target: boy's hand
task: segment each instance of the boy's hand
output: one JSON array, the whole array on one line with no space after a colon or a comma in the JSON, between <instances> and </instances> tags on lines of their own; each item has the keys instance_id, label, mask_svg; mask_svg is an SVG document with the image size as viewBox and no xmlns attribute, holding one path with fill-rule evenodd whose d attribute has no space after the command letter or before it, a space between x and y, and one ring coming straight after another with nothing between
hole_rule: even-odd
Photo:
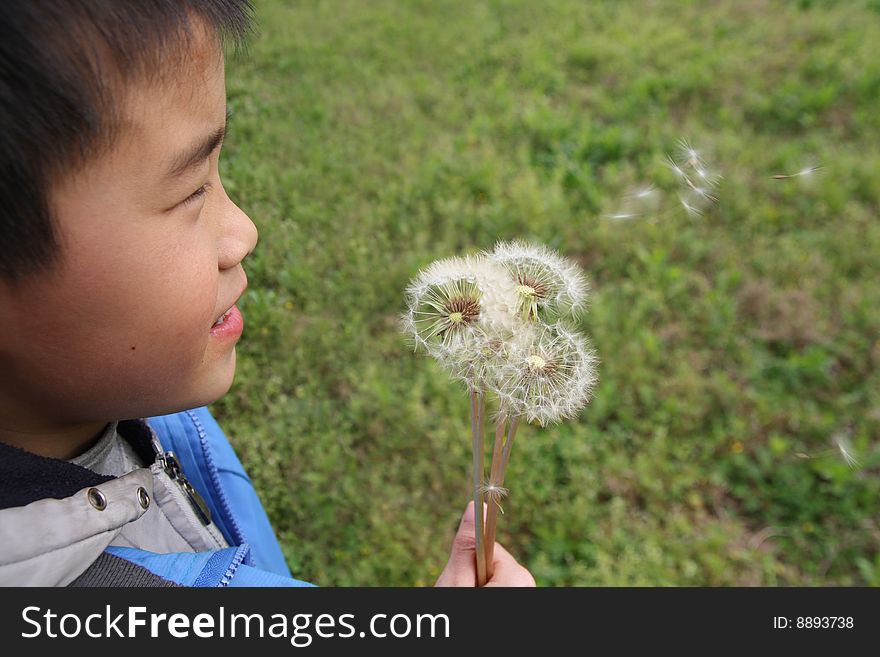
<instances>
[{"instance_id":1,"label":"boy's hand","mask_svg":"<svg viewBox=\"0 0 880 657\"><path fill-rule=\"evenodd\" d=\"M435 584L438 587L476 587L475 537L474 504L471 500L463 515L459 528L453 542L449 561ZM518 563L508 551L496 542L494 552L494 576L486 583L486 587L535 587L536 583L531 573Z\"/></svg>"}]
</instances>

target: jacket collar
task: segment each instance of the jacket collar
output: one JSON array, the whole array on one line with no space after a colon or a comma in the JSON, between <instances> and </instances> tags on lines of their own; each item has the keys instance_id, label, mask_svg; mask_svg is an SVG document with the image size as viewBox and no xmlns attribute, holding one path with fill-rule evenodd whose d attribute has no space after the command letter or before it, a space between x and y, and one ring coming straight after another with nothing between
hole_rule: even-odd
<instances>
[{"instance_id":1,"label":"jacket collar","mask_svg":"<svg viewBox=\"0 0 880 657\"><path fill-rule=\"evenodd\" d=\"M19 448L0 443L0 509L23 506L45 498L64 499L84 488L107 482L116 477L98 474L78 465L62 460L40 456ZM118 422L117 433L129 442L138 455L148 464L153 464L156 455L151 445L152 431L144 419L131 419Z\"/></svg>"},{"instance_id":2,"label":"jacket collar","mask_svg":"<svg viewBox=\"0 0 880 657\"><path fill-rule=\"evenodd\" d=\"M70 583L87 569L118 536L128 524L137 520L147 512L138 492L142 488L149 497L153 498L153 476L150 468L139 468L117 478L111 478L93 489L97 494L91 495L84 489L62 499L44 498L25 505L0 510L0 586L62 586ZM95 499L101 500L102 505L96 505Z\"/></svg>"}]
</instances>

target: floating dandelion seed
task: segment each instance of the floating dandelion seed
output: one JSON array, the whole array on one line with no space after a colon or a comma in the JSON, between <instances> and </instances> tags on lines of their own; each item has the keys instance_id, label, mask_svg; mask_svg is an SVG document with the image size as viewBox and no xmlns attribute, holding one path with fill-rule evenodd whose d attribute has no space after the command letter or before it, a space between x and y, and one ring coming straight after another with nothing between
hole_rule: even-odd
<instances>
[{"instance_id":1,"label":"floating dandelion seed","mask_svg":"<svg viewBox=\"0 0 880 657\"><path fill-rule=\"evenodd\" d=\"M717 185L721 177L713 174L701 169L695 172L699 179L700 184L695 183L688 175L683 176L683 183L690 189L703 196L716 200L718 199L708 194L709 190Z\"/></svg>"},{"instance_id":2,"label":"floating dandelion seed","mask_svg":"<svg viewBox=\"0 0 880 657\"><path fill-rule=\"evenodd\" d=\"M772 179L781 180L790 179L800 177L808 177L824 168L820 165L813 166L808 166L793 174L777 174L772 176Z\"/></svg>"},{"instance_id":3,"label":"floating dandelion seed","mask_svg":"<svg viewBox=\"0 0 880 657\"><path fill-rule=\"evenodd\" d=\"M656 192L656 188L652 185L647 185L647 186L639 188L635 190L629 194L632 198L640 200L644 200L652 197Z\"/></svg>"},{"instance_id":4,"label":"floating dandelion seed","mask_svg":"<svg viewBox=\"0 0 880 657\"><path fill-rule=\"evenodd\" d=\"M695 217L702 216L703 212L702 209L695 204L691 203L682 195L680 195L679 199L682 205L686 211L690 216Z\"/></svg>"},{"instance_id":5,"label":"floating dandelion seed","mask_svg":"<svg viewBox=\"0 0 880 657\"><path fill-rule=\"evenodd\" d=\"M838 450L846 463L853 469L861 467L861 463L855 455L851 444L848 437L842 433L833 435L832 440Z\"/></svg>"},{"instance_id":6,"label":"floating dandelion seed","mask_svg":"<svg viewBox=\"0 0 880 657\"><path fill-rule=\"evenodd\" d=\"M698 152L686 139L680 139L678 143L678 148L680 159L684 161L685 165L693 168L698 171L705 170L705 165Z\"/></svg>"},{"instance_id":7,"label":"floating dandelion seed","mask_svg":"<svg viewBox=\"0 0 880 657\"><path fill-rule=\"evenodd\" d=\"M666 162L666 166L671 169L676 176L680 178L686 178L687 174L672 157L667 155Z\"/></svg>"},{"instance_id":8,"label":"floating dandelion seed","mask_svg":"<svg viewBox=\"0 0 880 657\"><path fill-rule=\"evenodd\" d=\"M709 166L698 151L685 138L678 141L677 152L678 160L667 154L666 164L673 172L684 189L679 195L679 199L686 212L691 216L701 216L708 206L718 201L718 197L714 194L714 190L721 180L721 176L712 172Z\"/></svg>"},{"instance_id":9,"label":"floating dandelion seed","mask_svg":"<svg viewBox=\"0 0 880 657\"><path fill-rule=\"evenodd\" d=\"M706 201L711 202L715 202L718 200L717 197L711 194L710 190L704 187L694 187L693 191L696 196Z\"/></svg>"},{"instance_id":10,"label":"floating dandelion seed","mask_svg":"<svg viewBox=\"0 0 880 657\"><path fill-rule=\"evenodd\" d=\"M542 426L574 416L590 399L596 380L596 357L584 338L561 323L549 325L541 324L527 326L515 336L508 346L507 355L490 383L511 414L522 416L528 422L536 421Z\"/></svg>"},{"instance_id":11,"label":"floating dandelion seed","mask_svg":"<svg viewBox=\"0 0 880 657\"><path fill-rule=\"evenodd\" d=\"M618 213L606 215L607 218L615 220L627 220L636 218L640 216L638 213L630 212L631 213L623 212Z\"/></svg>"},{"instance_id":12,"label":"floating dandelion seed","mask_svg":"<svg viewBox=\"0 0 880 657\"><path fill-rule=\"evenodd\" d=\"M652 213L656 211L659 199L657 190L653 185L649 184L643 186L630 189L624 195L620 206L616 212L603 215L608 219L616 221L625 221L638 218Z\"/></svg>"},{"instance_id":13,"label":"floating dandelion seed","mask_svg":"<svg viewBox=\"0 0 880 657\"><path fill-rule=\"evenodd\" d=\"M576 313L582 309L585 303L587 290L587 283L579 267L544 246L532 245L520 241L498 242L490 258L505 268L516 284L516 291L519 297L517 311L522 318L533 321L544 317L546 313Z\"/></svg>"}]
</instances>

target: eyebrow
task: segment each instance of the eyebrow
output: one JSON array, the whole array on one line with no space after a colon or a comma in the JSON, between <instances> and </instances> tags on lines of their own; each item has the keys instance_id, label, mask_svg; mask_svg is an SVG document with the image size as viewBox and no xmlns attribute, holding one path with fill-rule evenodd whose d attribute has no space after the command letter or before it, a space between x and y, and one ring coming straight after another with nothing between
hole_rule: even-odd
<instances>
[{"instance_id":1,"label":"eyebrow","mask_svg":"<svg viewBox=\"0 0 880 657\"><path fill-rule=\"evenodd\" d=\"M228 130L229 122L232 112L227 109L225 124L203 139L190 149L179 154L173 161L166 174L166 179L173 179L181 176L207 159L223 141Z\"/></svg>"}]
</instances>

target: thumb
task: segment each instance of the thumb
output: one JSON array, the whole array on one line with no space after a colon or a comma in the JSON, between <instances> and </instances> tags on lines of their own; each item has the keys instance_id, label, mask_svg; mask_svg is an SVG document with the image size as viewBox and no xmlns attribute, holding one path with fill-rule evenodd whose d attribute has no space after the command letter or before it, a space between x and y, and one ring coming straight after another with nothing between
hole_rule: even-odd
<instances>
[{"instance_id":1,"label":"thumb","mask_svg":"<svg viewBox=\"0 0 880 657\"><path fill-rule=\"evenodd\" d=\"M437 583L438 586L452 586L475 587L476 580L475 547L476 549L474 504L471 500L466 508L460 522L459 527L453 541L448 562Z\"/></svg>"},{"instance_id":2,"label":"thumb","mask_svg":"<svg viewBox=\"0 0 880 657\"><path fill-rule=\"evenodd\" d=\"M456 560L456 562L460 560L462 564L466 561L470 568L475 570L475 562L474 564L476 542L475 533L475 525L474 502L470 501L467 506L461 519L459 527L453 541L450 561Z\"/></svg>"}]
</instances>

